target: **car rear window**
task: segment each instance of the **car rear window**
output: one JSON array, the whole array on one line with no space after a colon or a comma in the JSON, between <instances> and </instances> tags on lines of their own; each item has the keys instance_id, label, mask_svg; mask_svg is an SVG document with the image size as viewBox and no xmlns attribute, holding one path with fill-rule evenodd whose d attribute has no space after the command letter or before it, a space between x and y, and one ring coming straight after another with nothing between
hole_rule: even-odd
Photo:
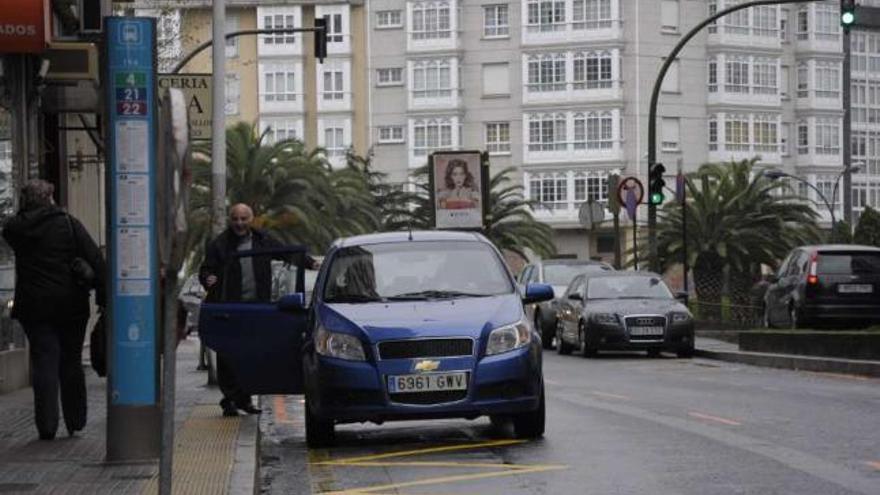
<instances>
[{"instance_id":1,"label":"car rear window","mask_svg":"<svg viewBox=\"0 0 880 495\"><path fill-rule=\"evenodd\" d=\"M880 274L880 253L820 253L818 257L817 274L823 274L849 275L862 274Z\"/></svg>"}]
</instances>

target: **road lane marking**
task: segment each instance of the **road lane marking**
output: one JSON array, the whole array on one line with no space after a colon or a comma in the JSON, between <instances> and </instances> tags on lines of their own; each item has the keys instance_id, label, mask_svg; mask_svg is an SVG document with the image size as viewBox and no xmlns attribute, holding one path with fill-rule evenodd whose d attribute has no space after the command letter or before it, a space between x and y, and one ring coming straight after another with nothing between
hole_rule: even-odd
<instances>
[{"instance_id":1,"label":"road lane marking","mask_svg":"<svg viewBox=\"0 0 880 495\"><path fill-rule=\"evenodd\" d=\"M448 461L414 461L406 462L402 461L380 462L357 462L357 463L333 461L325 461L314 464L326 466L361 467L438 467L461 468L486 469L523 470L527 470L533 468L552 468L554 469L566 466L550 464L534 464L524 465L510 464L488 463L480 463Z\"/></svg>"},{"instance_id":2,"label":"road lane marking","mask_svg":"<svg viewBox=\"0 0 880 495\"><path fill-rule=\"evenodd\" d=\"M597 391L591 391L592 394L600 397L618 399L624 400L628 400L631 398L626 396L616 394Z\"/></svg>"},{"instance_id":3,"label":"road lane marking","mask_svg":"<svg viewBox=\"0 0 880 495\"><path fill-rule=\"evenodd\" d=\"M740 426L742 423L729 419L697 412L689 411L688 414L689 416L710 421L712 421L727 425L734 426Z\"/></svg>"},{"instance_id":4,"label":"road lane marking","mask_svg":"<svg viewBox=\"0 0 880 495\"><path fill-rule=\"evenodd\" d=\"M330 461L335 464L343 464L363 462L396 457L411 456L443 452L447 452L480 448L504 446L525 443L525 440L499 440L476 443L464 444L458 444L405 451L393 452L335 460L337 461Z\"/></svg>"},{"instance_id":5,"label":"road lane marking","mask_svg":"<svg viewBox=\"0 0 880 495\"><path fill-rule=\"evenodd\" d=\"M869 466L877 470L880 470L880 461L866 461L865 463Z\"/></svg>"}]
</instances>

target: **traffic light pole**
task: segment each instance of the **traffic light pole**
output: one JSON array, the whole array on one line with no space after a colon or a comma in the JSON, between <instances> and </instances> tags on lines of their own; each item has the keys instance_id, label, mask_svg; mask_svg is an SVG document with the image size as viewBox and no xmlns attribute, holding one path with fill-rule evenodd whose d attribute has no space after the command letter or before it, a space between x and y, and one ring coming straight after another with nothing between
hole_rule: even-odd
<instances>
[{"instance_id":1,"label":"traffic light pole","mask_svg":"<svg viewBox=\"0 0 880 495\"><path fill-rule=\"evenodd\" d=\"M729 7L720 11L701 22L686 34L682 38L665 59L655 81L651 97L648 121L648 163L649 173L656 163L656 122L657 108L660 91L664 78L669 68L685 45L698 33L705 27L718 19L738 10L757 6L814 2L822 0L755 0ZM649 263L650 269L654 271L660 270L657 248L657 206L649 201L648 206L648 229Z\"/></svg>"},{"instance_id":2,"label":"traffic light pole","mask_svg":"<svg viewBox=\"0 0 880 495\"><path fill-rule=\"evenodd\" d=\"M843 110L843 123L842 128L843 140L842 144L843 162L843 217L847 229L852 229L852 206L851 141L852 130L851 113L851 38L849 27L843 27L843 41L844 57L842 66L843 74L842 102ZM832 216L832 237L835 236L833 221Z\"/></svg>"}]
</instances>

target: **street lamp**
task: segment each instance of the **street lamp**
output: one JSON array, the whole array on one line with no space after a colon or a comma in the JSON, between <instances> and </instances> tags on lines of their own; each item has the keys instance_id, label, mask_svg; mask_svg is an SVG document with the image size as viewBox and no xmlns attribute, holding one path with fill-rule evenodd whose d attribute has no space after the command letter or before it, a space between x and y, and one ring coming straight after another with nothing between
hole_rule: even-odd
<instances>
[{"instance_id":1,"label":"street lamp","mask_svg":"<svg viewBox=\"0 0 880 495\"><path fill-rule=\"evenodd\" d=\"M772 180L776 180L784 177L798 181L813 189L825 204L828 209L831 216L831 232L830 241L833 242L835 233L834 229L836 224L834 209L820 190L808 181L797 176L778 170L764 170L763 175Z\"/></svg>"}]
</instances>

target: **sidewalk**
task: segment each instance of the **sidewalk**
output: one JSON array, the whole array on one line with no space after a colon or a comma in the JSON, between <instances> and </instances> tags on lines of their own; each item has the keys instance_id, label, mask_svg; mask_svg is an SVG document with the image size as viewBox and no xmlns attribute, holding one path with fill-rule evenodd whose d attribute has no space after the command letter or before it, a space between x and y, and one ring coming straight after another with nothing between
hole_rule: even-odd
<instances>
[{"instance_id":1,"label":"sidewalk","mask_svg":"<svg viewBox=\"0 0 880 495\"><path fill-rule=\"evenodd\" d=\"M86 428L74 437L68 437L62 421L55 441L39 441L33 421L33 391L28 388L0 396L0 494L156 494L158 490L158 462L119 464L105 464L106 420L106 380L97 376L85 362L87 384L89 419ZM258 417L223 418L218 404L221 395L216 387L207 387L207 374L197 370L198 338L192 337L180 344L177 355L177 378L175 420L176 425L175 440L173 494L251 494L255 492L258 469Z\"/></svg>"},{"instance_id":2,"label":"sidewalk","mask_svg":"<svg viewBox=\"0 0 880 495\"><path fill-rule=\"evenodd\" d=\"M695 340L695 355L712 359L768 367L819 372L841 373L876 377L880 377L880 361L856 360L838 358L740 351L737 344L730 343L710 338L697 336Z\"/></svg>"}]
</instances>

